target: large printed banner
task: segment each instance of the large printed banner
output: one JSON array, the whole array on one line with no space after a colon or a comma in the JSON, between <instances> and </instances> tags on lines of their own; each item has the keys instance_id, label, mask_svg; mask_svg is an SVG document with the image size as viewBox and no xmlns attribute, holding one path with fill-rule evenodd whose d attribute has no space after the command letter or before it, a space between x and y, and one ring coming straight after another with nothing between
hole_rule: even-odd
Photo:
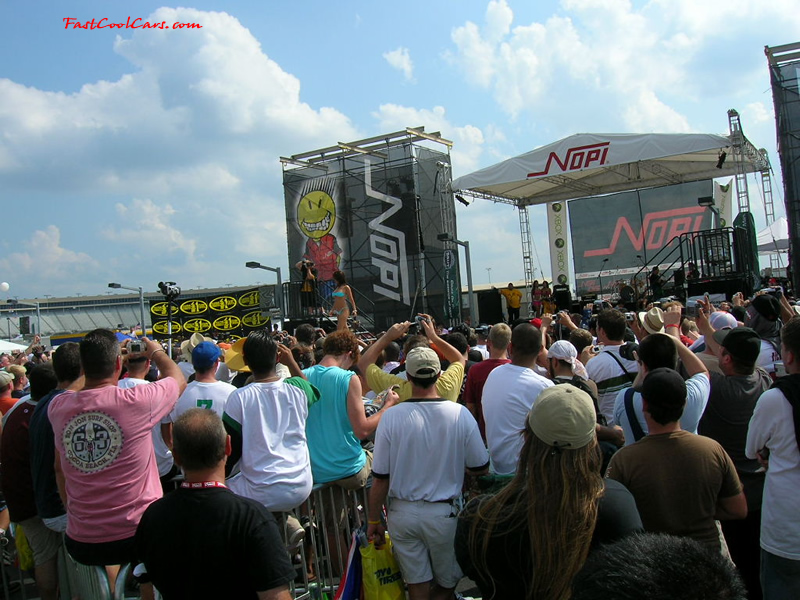
<instances>
[{"instance_id":1,"label":"large printed banner","mask_svg":"<svg viewBox=\"0 0 800 600\"><path fill-rule=\"evenodd\" d=\"M231 338L245 336L250 331L268 326L270 319L263 314L261 304L261 292L273 285L241 291L227 295L223 294L183 300L179 298L172 303L172 337L188 337L195 332L211 337ZM168 337L168 305L166 301L156 303L151 303L150 310L154 334L157 340Z\"/></svg>"},{"instance_id":2,"label":"large printed banner","mask_svg":"<svg viewBox=\"0 0 800 600\"><path fill-rule=\"evenodd\" d=\"M374 314L376 327L383 328L396 321L410 318L414 312L430 311L437 318L459 318L460 276L456 248L449 249L438 237L445 229L444 222L453 222L447 228L453 237L457 236L452 195L449 190L449 164L447 155L422 148L413 155L407 147L389 148L387 161L370 156L355 156L328 163L329 171L322 176L320 169L306 168L283 171L289 257L293 281L300 282L300 271L293 267L302 259L313 260L317 270L319 301L325 305L334 287L328 282L337 268L343 271L359 302L359 312Z\"/></svg>"},{"instance_id":3,"label":"large printed banner","mask_svg":"<svg viewBox=\"0 0 800 600\"><path fill-rule=\"evenodd\" d=\"M574 200L568 203L577 293L580 295L599 291L602 282L603 292L611 291L614 285L629 285L631 276L636 273L676 236L712 228L712 212L706 207L698 205L698 198L712 195L712 181L703 181Z\"/></svg>"}]
</instances>

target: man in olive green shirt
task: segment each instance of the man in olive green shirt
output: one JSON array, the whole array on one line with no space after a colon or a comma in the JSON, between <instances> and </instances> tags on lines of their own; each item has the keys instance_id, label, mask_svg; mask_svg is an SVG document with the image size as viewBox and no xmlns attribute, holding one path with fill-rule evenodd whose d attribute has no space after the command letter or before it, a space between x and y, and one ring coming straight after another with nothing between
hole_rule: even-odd
<instances>
[{"instance_id":1,"label":"man in olive green shirt","mask_svg":"<svg viewBox=\"0 0 800 600\"><path fill-rule=\"evenodd\" d=\"M401 338L407 333L411 323L407 321L395 324L363 353L358 363L358 368L365 376L370 389L378 393L394 385L399 386L396 390L400 401L404 401L410 398L412 393L411 384L401 377L384 372L374 364L383 350L390 343ZM424 319L421 324L428 341L439 353L442 358L450 363L447 369L442 372L436 384L437 393L441 397L455 402L460 392L465 370L465 358L460 352L437 335L429 315L421 315Z\"/></svg>"}]
</instances>

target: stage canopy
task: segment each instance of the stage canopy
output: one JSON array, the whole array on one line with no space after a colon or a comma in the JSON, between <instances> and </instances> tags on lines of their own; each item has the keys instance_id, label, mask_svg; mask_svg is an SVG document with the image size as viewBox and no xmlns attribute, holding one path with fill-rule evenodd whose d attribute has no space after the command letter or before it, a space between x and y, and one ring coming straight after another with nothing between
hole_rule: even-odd
<instances>
[{"instance_id":1,"label":"stage canopy","mask_svg":"<svg viewBox=\"0 0 800 600\"><path fill-rule=\"evenodd\" d=\"M782 252L789 250L789 233L788 222L785 217L780 217L767 227L757 234L757 247L759 252Z\"/></svg>"},{"instance_id":2,"label":"stage canopy","mask_svg":"<svg viewBox=\"0 0 800 600\"><path fill-rule=\"evenodd\" d=\"M16 350L24 351L28 346L23 344L19 344L4 340L0 340L0 352L4 353L9 352Z\"/></svg>"},{"instance_id":3,"label":"stage canopy","mask_svg":"<svg viewBox=\"0 0 800 600\"><path fill-rule=\"evenodd\" d=\"M732 154L732 139L728 136L705 134L577 134L456 179L452 184L454 192L522 206L534 205L623 191L691 182L736 175L736 166ZM743 137L743 164L745 172L760 171L768 167L768 159Z\"/></svg>"}]
</instances>

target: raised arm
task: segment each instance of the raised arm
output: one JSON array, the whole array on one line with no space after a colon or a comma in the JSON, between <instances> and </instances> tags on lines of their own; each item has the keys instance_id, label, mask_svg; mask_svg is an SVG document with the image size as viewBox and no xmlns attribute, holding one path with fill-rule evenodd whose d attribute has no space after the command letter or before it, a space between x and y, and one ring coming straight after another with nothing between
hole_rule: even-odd
<instances>
[{"instance_id":1,"label":"raised arm","mask_svg":"<svg viewBox=\"0 0 800 600\"><path fill-rule=\"evenodd\" d=\"M784 324L785 323L792 319L796 314L786 298L785 294L781 293L779 294L780 312L780 317Z\"/></svg>"},{"instance_id":2,"label":"raised arm","mask_svg":"<svg viewBox=\"0 0 800 600\"><path fill-rule=\"evenodd\" d=\"M288 368L292 377L299 377L305 380L306 378L296 361L290 349L283 344L278 343L277 360Z\"/></svg>"},{"instance_id":3,"label":"raised arm","mask_svg":"<svg viewBox=\"0 0 800 600\"><path fill-rule=\"evenodd\" d=\"M719 344L713 339L714 329L710 326L709 317L711 311L710 307L710 303L706 303L699 299L697 300L698 308L696 321L699 331L704 337L706 346L715 356L719 356L720 348Z\"/></svg>"},{"instance_id":4,"label":"raised arm","mask_svg":"<svg viewBox=\"0 0 800 600\"><path fill-rule=\"evenodd\" d=\"M369 417L366 416L362 396L362 387L358 376L353 376L350 380L347 398L347 411L349 420L355 436L360 440L365 439L374 433L382 416L386 409L396 404L399 398L396 392L392 390L388 393L385 403L381 409Z\"/></svg>"},{"instance_id":5,"label":"raised arm","mask_svg":"<svg viewBox=\"0 0 800 600\"><path fill-rule=\"evenodd\" d=\"M408 330L411 324L407 321L395 324L382 336L366 349L359 360L358 367L362 373L366 374L367 369L370 365L375 363L380 354L386 347L391 342L402 337Z\"/></svg>"},{"instance_id":6,"label":"raised arm","mask_svg":"<svg viewBox=\"0 0 800 600\"><path fill-rule=\"evenodd\" d=\"M433 326L433 321L429 315L420 314L426 319L422 322L422 326L428 339L433 343L440 352L444 359L451 363L458 362L465 366L466 360L461 352L441 338L436 332Z\"/></svg>"},{"instance_id":7,"label":"raised arm","mask_svg":"<svg viewBox=\"0 0 800 600\"><path fill-rule=\"evenodd\" d=\"M182 372L178 366L167 354L160 344L145 337L141 338L145 342L147 355L157 368L159 372L159 379L163 379L167 377L172 377L178 383L179 389L179 393L183 393L187 385L186 380Z\"/></svg>"}]
</instances>

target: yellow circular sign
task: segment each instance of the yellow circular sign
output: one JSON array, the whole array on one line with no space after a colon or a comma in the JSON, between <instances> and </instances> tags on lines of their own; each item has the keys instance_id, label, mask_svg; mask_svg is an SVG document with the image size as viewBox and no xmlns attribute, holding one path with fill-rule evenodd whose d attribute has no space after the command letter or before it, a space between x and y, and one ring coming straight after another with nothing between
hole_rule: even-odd
<instances>
[{"instance_id":1,"label":"yellow circular sign","mask_svg":"<svg viewBox=\"0 0 800 600\"><path fill-rule=\"evenodd\" d=\"M259 309L246 314L242 318L242 322L245 326L253 328L259 327L263 326L269 322L268 318L263 316Z\"/></svg>"},{"instance_id":2,"label":"yellow circular sign","mask_svg":"<svg viewBox=\"0 0 800 600\"><path fill-rule=\"evenodd\" d=\"M184 302L180 306L180 310L184 313L190 315L198 315L203 313L208 310L208 304L202 300L195 299L193 300L188 300Z\"/></svg>"},{"instance_id":3,"label":"yellow circular sign","mask_svg":"<svg viewBox=\"0 0 800 600\"><path fill-rule=\"evenodd\" d=\"M167 310L168 302L160 302L150 306L150 310L152 314L163 317L167 315ZM176 315L179 311L178 307L172 304L171 311L172 315Z\"/></svg>"},{"instance_id":4,"label":"yellow circular sign","mask_svg":"<svg viewBox=\"0 0 800 600\"><path fill-rule=\"evenodd\" d=\"M249 292L248 292L239 297L239 305L246 308L258 306L260 302L260 295L258 290L254 290Z\"/></svg>"},{"instance_id":5,"label":"yellow circular sign","mask_svg":"<svg viewBox=\"0 0 800 600\"><path fill-rule=\"evenodd\" d=\"M224 312L232 309L236 307L237 303L236 299L230 296L222 296L212 299L209 303L209 307L213 310L217 312Z\"/></svg>"},{"instance_id":6,"label":"yellow circular sign","mask_svg":"<svg viewBox=\"0 0 800 600\"><path fill-rule=\"evenodd\" d=\"M320 239L329 233L335 224L336 216L336 209L334 201L328 193L316 189L302 197L297 206L297 220L301 230L308 237L312 239Z\"/></svg>"},{"instance_id":7,"label":"yellow circular sign","mask_svg":"<svg viewBox=\"0 0 800 600\"><path fill-rule=\"evenodd\" d=\"M196 318L183 322L183 328L185 331L202 333L211 330L212 324L209 320L201 318Z\"/></svg>"},{"instance_id":8,"label":"yellow circular sign","mask_svg":"<svg viewBox=\"0 0 800 600\"><path fill-rule=\"evenodd\" d=\"M168 325L168 321L161 321L153 324L152 329L155 333L162 335L169 335ZM181 332L181 324L177 322L172 322L172 333L175 334Z\"/></svg>"},{"instance_id":9,"label":"yellow circular sign","mask_svg":"<svg viewBox=\"0 0 800 600\"><path fill-rule=\"evenodd\" d=\"M234 315L227 315L225 316L221 316L214 320L213 325L216 329L223 331L227 331L235 329L241 326L241 319Z\"/></svg>"}]
</instances>

